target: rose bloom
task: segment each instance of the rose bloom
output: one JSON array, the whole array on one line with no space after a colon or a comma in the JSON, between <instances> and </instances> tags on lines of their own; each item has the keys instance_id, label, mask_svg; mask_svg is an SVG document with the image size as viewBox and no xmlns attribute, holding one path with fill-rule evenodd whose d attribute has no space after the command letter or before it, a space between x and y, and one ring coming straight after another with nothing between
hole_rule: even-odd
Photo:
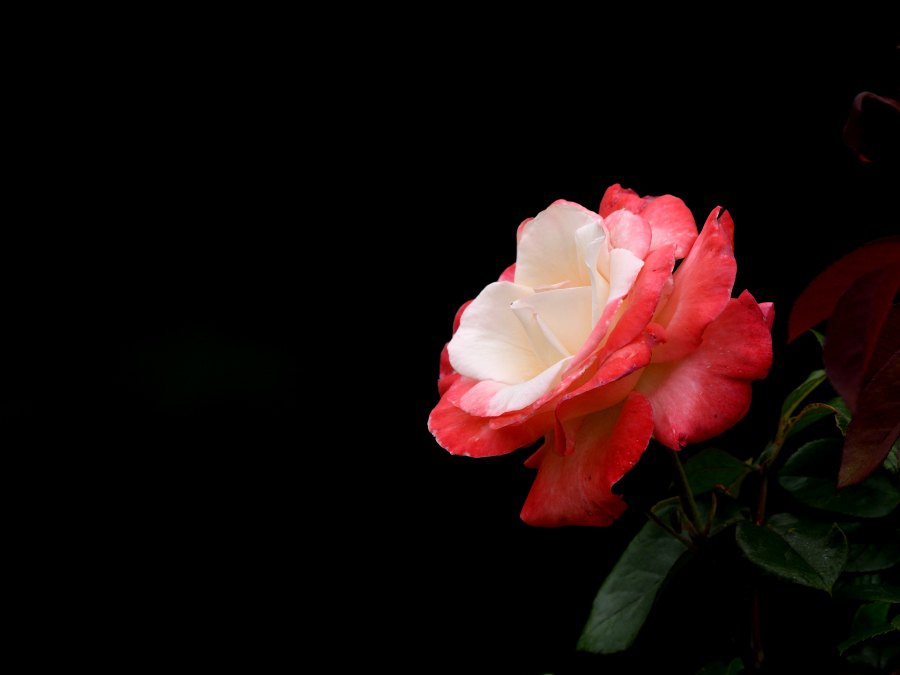
<instances>
[{"instance_id":1,"label":"rose bloom","mask_svg":"<svg viewBox=\"0 0 900 675\"><path fill-rule=\"evenodd\" d=\"M652 437L673 450L719 435L744 417L751 402L751 381L765 377L772 362L771 327L774 316L772 303L758 303L748 291L731 298L736 271L733 249L734 224L728 212L714 208L699 235L691 211L675 196L641 197L617 184L606 190L597 213L562 199L519 226L516 262L457 312L453 336L440 355L439 400L427 423L440 445L454 454L476 457L501 455L545 439L525 465L538 471L520 516L532 526L609 525L627 506L611 487L638 461Z\"/></svg>"}]
</instances>

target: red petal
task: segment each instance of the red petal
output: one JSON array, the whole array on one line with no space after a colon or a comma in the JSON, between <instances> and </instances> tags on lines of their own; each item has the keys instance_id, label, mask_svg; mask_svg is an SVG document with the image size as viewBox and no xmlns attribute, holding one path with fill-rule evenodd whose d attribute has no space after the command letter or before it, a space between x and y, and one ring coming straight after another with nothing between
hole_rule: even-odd
<instances>
[{"instance_id":1,"label":"red petal","mask_svg":"<svg viewBox=\"0 0 900 675\"><path fill-rule=\"evenodd\" d=\"M614 494L611 489L640 458L649 441L653 426L650 403L638 393L632 392L625 401L616 406L591 415L580 429L574 452L565 457L553 452L545 452L538 473L521 512L521 518L529 525L551 527L569 525L609 526L626 508L621 496Z\"/></svg>"},{"instance_id":2,"label":"red petal","mask_svg":"<svg viewBox=\"0 0 900 675\"><path fill-rule=\"evenodd\" d=\"M789 342L805 331L831 316L843 292L862 276L877 269L900 263L900 235L875 240L866 244L836 261L815 278L799 296L792 309L789 319Z\"/></svg>"},{"instance_id":3,"label":"red petal","mask_svg":"<svg viewBox=\"0 0 900 675\"><path fill-rule=\"evenodd\" d=\"M707 325L721 313L729 302L736 274L736 264L733 253L733 223L729 214L717 207L710 214L699 237L688 255L674 274L674 289L666 304L654 320L665 328L669 340L653 351L653 363L677 359L694 350L700 345L702 335Z\"/></svg>"},{"instance_id":4,"label":"red petal","mask_svg":"<svg viewBox=\"0 0 900 675\"><path fill-rule=\"evenodd\" d=\"M654 435L661 443L676 450L687 444L709 439L730 428L745 415L749 407L752 393L750 381L766 377L772 362L771 336L761 310L749 292L744 291L739 298L731 300L726 308L704 331L700 348L681 359L647 366L635 388L651 400L655 424Z\"/></svg>"},{"instance_id":5,"label":"red petal","mask_svg":"<svg viewBox=\"0 0 900 675\"><path fill-rule=\"evenodd\" d=\"M471 416L449 402L451 397L445 394L430 415L428 421L428 428L435 437L438 443L452 454L479 457L502 455L532 444L553 429L553 415L551 410L534 415L525 419L518 424L508 424L499 428L492 427L493 418ZM471 378L459 377L448 390L448 395L459 389L466 390L479 382Z\"/></svg>"},{"instance_id":6,"label":"red petal","mask_svg":"<svg viewBox=\"0 0 900 675\"><path fill-rule=\"evenodd\" d=\"M557 451L561 454L570 454L575 446L575 437L586 415L611 407L624 399L633 388L640 376L636 371L649 364L651 348L644 340L639 340L617 351L606 360L587 383L563 396L556 405L556 426ZM627 377L633 373L635 377Z\"/></svg>"},{"instance_id":7,"label":"red petal","mask_svg":"<svg viewBox=\"0 0 900 675\"><path fill-rule=\"evenodd\" d=\"M857 279L842 295L828 321L823 352L823 360L829 380L851 410L855 412L859 390L865 386L864 376L884 322L892 306L892 301L900 286L900 266L889 272L885 269L875 270Z\"/></svg>"},{"instance_id":8,"label":"red petal","mask_svg":"<svg viewBox=\"0 0 900 675\"><path fill-rule=\"evenodd\" d=\"M859 396L858 407L847 429L838 479L838 488L861 482L875 471L883 462L893 444L900 434L900 352L896 352L875 375Z\"/></svg>"},{"instance_id":9,"label":"red petal","mask_svg":"<svg viewBox=\"0 0 900 675\"><path fill-rule=\"evenodd\" d=\"M774 323L775 314L774 309L774 302L766 302L764 303L759 303L759 307L766 321L769 330L771 331Z\"/></svg>"},{"instance_id":10,"label":"red petal","mask_svg":"<svg viewBox=\"0 0 900 675\"><path fill-rule=\"evenodd\" d=\"M615 184L606 190L597 213L605 218L616 210L626 209L643 217L650 225L652 230L651 251L674 243L676 259L683 258L691 248L698 235L696 225L693 216L682 200L670 195L639 197L633 190L621 188L620 184Z\"/></svg>"},{"instance_id":11,"label":"red petal","mask_svg":"<svg viewBox=\"0 0 900 675\"><path fill-rule=\"evenodd\" d=\"M618 183L607 188L601 200L597 213L604 218L608 217L612 213L617 210L625 209L634 213L640 212L654 197L647 197L641 198L637 193L630 189L623 188Z\"/></svg>"}]
</instances>

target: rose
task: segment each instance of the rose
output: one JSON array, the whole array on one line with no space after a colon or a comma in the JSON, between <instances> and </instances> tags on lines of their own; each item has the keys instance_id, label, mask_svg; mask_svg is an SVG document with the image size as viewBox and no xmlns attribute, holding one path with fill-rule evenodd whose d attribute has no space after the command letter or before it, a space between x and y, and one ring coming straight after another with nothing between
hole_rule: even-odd
<instances>
[{"instance_id":1,"label":"rose","mask_svg":"<svg viewBox=\"0 0 900 675\"><path fill-rule=\"evenodd\" d=\"M771 327L774 316L772 303L757 304L749 292L730 298L737 268L733 253L733 222L728 212L714 209L699 235L691 213L682 201L670 195L643 198L617 184L606 190L597 213L571 202L558 201L518 227L517 261L456 313L453 336L441 355L438 402L427 423L439 444L451 453L477 457L500 455L545 439L540 447L524 464L539 471L521 512L521 519L534 526L608 525L626 509L624 501L610 489L638 461L652 436L673 450L720 434L745 416L751 400L751 381L766 376L772 360ZM673 275L676 259L685 258Z\"/></svg>"}]
</instances>

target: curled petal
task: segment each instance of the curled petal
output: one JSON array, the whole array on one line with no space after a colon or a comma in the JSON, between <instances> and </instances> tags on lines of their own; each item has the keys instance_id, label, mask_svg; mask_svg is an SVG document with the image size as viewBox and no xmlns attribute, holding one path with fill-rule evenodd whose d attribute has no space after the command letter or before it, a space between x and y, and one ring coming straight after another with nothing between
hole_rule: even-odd
<instances>
[{"instance_id":1,"label":"curled petal","mask_svg":"<svg viewBox=\"0 0 900 675\"><path fill-rule=\"evenodd\" d=\"M772 362L772 341L765 317L751 294L745 290L739 298L732 299L722 313L708 325L703 334L701 345L687 356L660 364L652 363L645 368L635 388L649 399L653 408L655 438L676 451L686 444L706 440L729 429L747 413L751 399L751 381L765 377Z\"/></svg>"},{"instance_id":2,"label":"curled petal","mask_svg":"<svg viewBox=\"0 0 900 675\"><path fill-rule=\"evenodd\" d=\"M649 441L653 427L652 412L649 402L638 393L632 391L624 401L613 407L589 415L579 430L574 451L566 457L551 451L543 452L538 473L521 512L521 518L529 525L551 527L567 525L607 526L626 509L621 496L612 493L612 486L621 479L640 458Z\"/></svg>"},{"instance_id":3,"label":"curled petal","mask_svg":"<svg viewBox=\"0 0 900 675\"><path fill-rule=\"evenodd\" d=\"M441 446L452 454L477 457L502 455L532 444L553 429L553 415L551 410L533 415L516 424L510 424L497 428L492 425L492 418L472 416L453 404L451 400L462 396L478 382L474 380L454 375L455 381L431 413L428 420L428 428Z\"/></svg>"},{"instance_id":4,"label":"curled petal","mask_svg":"<svg viewBox=\"0 0 900 675\"><path fill-rule=\"evenodd\" d=\"M601 201L598 213L605 218L616 210L625 209L641 216L650 224L652 232L651 251L669 244L674 244L676 259L680 259L687 255L698 236L697 228L692 214L682 200L670 195L663 195L659 197L640 197L632 190L622 188L619 183L608 188Z\"/></svg>"},{"instance_id":5,"label":"curled petal","mask_svg":"<svg viewBox=\"0 0 900 675\"><path fill-rule=\"evenodd\" d=\"M680 266L674 273L674 288L664 307L659 311L654 320L666 329L669 339L667 343L654 350L653 363L677 359L694 350L700 345L701 337L706 326L722 312L730 300L736 273L736 264L733 253L733 223L729 214L717 207L710 214L699 237Z\"/></svg>"},{"instance_id":6,"label":"curled petal","mask_svg":"<svg viewBox=\"0 0 900 675\"><path fill-rule=\"evenodd\" d=\"M637 258L644 259L650 249L651 239L651 229L649 223L642 217L625 210L619 210L614 212L603 221L610 234L610 248L622 248L630 250Z\"/></svg>"},{"instance_id":7,"label":"curled petal","mask_svg":"<svg viewBox=\"0 0 900 675\"><path fill-rule=\"evenodd\" d=\"M509 385L488 380L479 382L463 395L459 397L456 392L447 394L451 401L467 413L478 416L495 417L510 412L515 412L534 404L560 383L560 375L571 359L564 359L548 368L538 376L521 384Z\"/></svg>"}]
</instances>

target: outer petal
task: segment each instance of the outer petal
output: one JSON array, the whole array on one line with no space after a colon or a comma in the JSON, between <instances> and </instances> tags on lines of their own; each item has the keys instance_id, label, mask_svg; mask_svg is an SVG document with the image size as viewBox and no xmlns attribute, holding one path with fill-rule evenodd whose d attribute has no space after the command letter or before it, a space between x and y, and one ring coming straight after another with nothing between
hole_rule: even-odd
<instances>
[{"instance_id":1,"label":"outer petal","mask_svg":"<svg viewBox=\"0 0 900 675\"><path fill-rule=\"evenodd\" d=\"M696 225L693 216L682 200L670 195L665 195L658 197L640 197L632 190L622 188L619 183L608 188L601 201L598 213L605 218L616 210L625 209L640 215L650 224L652 231L651 251L669 244L674 244L676 258L680 259L687 255L698 235Z\"/></svg>"},{"instance_id":2,"label":"outer petal","mask_svg":"<svg viewBox=\"0 0 900 675\"><path fill-rule=\"evenodd\" d=\"M720 206L711 212L700 235L687 257L674 274L674 289L666 304L653 320L667 330L668 342L654 350L653 363L677 359L694 350L700 345L702 334L707 325L720 314L729 302L736 274L736 264L733 253L733 221L726 210L719 217Z\"/></svg>"},{"instance_id":3,"label":"outer petal","mask_svg":"<svg viewBox=\"0 0 900 675\"><path fill-rule=\"evenodd\" d=\"M508 282L495 282L487 286L472 302L461 317L460 326L448 345L450 363L456 371L466 376L479 380L492 380L508 384L517 384L535 377L545 369L536 356L523 327L509 307L512 302L531 295L533 291L529 288Z\"/></svg>"},{"instance_id":4,"label":"outer petal","mask_svg":"<svg viewBox=\"0 0 900 675\"><path fill-rule=\"evenodd\" d=\"M648 444L653 426L652 414L649 402L639 394L632 392L625 401L616 406L591 415L580 429L574 452L566 456L550 451L544 452L538 473L521 513L522 520L533 526L589 525L608 526L627 508L621 496L614 494L611 489L639 459Z\"/></svg>"},{"instance_id":5,"label":"outer petal","mask_svg":"<svg viewBox=\"0 0 900 675\"><path fill-rule=\"evenodd\" d=\"M529 417L517 424L509 424L499 428L492 427L492 418L471 416L450 402L454 395L463 394L478 383L470 378L459 377L441 399L429 417L428 428L440 445L452 454L476 457L483 457L501 455L532 444L553 429L553 418L552 409Z\"/></svg>"},{"instance_id":6,"label":"outer petal","mask_svg":"<svg viewBox=\"0 0 900 675\"><path fill-rule=\"evenodd\" d=\"M440 364L438 385L440 394L443 395L446 390L450 384L442 385L443 379L455 372L450 364L448 348L448 342L442 350L440 357ZM473 301L469 300L460 307L455 316L453 324L453 335L458 330L462 314L465 310Z\"/></svg>"},{"instance_id":7,"label":"outer petal","mask_svg":"<svg viewBox=\"0 0 900 675\"><path fill-rule=\"evenodd\" d=\"M535 403L560 384L561 374L571 359L564 359L550 367L536 377L526 382L514 385L509 385L488 380L479 382L463 395L458 397L455 392L446 394L453 403L469 414L487 417L493 417L521 410Z\"/></svg>"},{"instance_id":8,"label":"outer petal","mask_svg":"<svg viewBox=\"0 0 900 675\"><path fill-rule=\"evenodd\" d=\"M708 439L730 428L746 414L751 400L751 381L765 377L772 362L772 343L767 323L758 305L749 292L744 291L739 298L731 300L726 308L703 332L701 347L681 359L647 366L635 388L652 402L656 438L665 445L676 450L687 444Z\"/></svg>"},{"instance_id":9,"label":"outer petal","mask_svg":"<svg viewBox=\"0 0 900 675\"><path fill-rule=\"evenodd\" d=\"M524 224L518 244L515 277L515 283L531 287L552 285L569 279L575 286L586 286L590 284L587 269L575 244L575 232L586 225L601 220L598 215L574 203L558 201L540 213L532 220Z\"/></svg>"}]
</instances>

